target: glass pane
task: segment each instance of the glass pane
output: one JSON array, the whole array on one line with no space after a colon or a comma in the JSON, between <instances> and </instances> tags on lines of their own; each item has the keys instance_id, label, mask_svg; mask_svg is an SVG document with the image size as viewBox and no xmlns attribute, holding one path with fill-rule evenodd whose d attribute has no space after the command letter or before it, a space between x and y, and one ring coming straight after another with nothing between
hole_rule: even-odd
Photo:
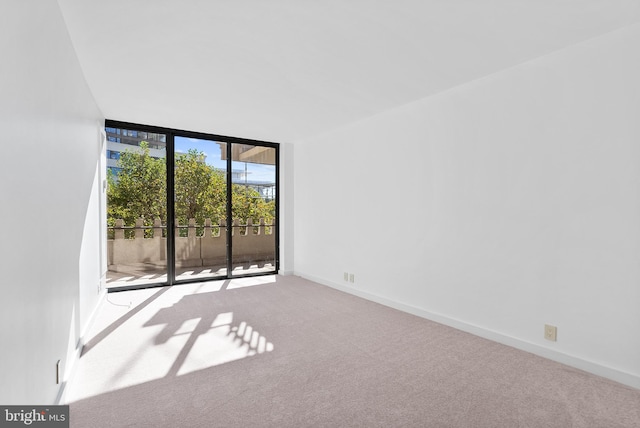
<instances>
[{"instance_id":1,"label":"glass pane","mask_svg":"<svg viewBox=\"0 0 640 428\"><path fill-rule=\"evenodd\" d=\"M275 272L276 248L275 218L276 176L276 150L269 147L239 144L232 144L232 210L233 224L232 231L233 235L232 250L232 275L241 275L251 273Z\"/></svg>"},{"instance_id":2,"label":"glass pane","mask_svg":"<svg viewBox=\"0 0 640 428\"><path fill-rule=\"evenodd\" d=\"M166 206L166 145L156 145L152 148L148 141L139 137L130 137L126 144L121 143L118 135L144 135L135 131L112 128L106 128L107 138L107 231L108 235L107 246L108 269L107 276L107 288L142 284L163 283L167 281L166 232L167 219Z\"/></svg>"},{"instance_id":3,"label":"glass pane","mask_svg":"<svg viewBox=\"0 0 640 428\"><path fill-rule=\"evenodd\" d=\"M175 136L175 167L174 174L175 196L175 247L176 277L177 281L223 276L227 275L226 212L226 162L223 158L223 153L226 153L226 144L208 140L197 139Z\"/></svg>"}]
</instances>

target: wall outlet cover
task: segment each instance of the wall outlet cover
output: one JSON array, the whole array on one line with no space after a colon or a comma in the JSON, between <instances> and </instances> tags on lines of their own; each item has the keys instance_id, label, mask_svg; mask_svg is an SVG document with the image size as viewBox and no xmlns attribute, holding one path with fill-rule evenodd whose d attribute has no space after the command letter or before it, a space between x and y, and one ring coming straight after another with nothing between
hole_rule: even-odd
<instances>
[{"instance_id":1,"label":"wall outlet cover","mask_svg":"<svg viewBox=\"0 0 640 428\"><path fill-rule=\"evenodd\" d=\"M545 326L544 335L545 339L552 341L557 341L557 327L555 326L545 324Z\"/></svg>"}]
</instances>

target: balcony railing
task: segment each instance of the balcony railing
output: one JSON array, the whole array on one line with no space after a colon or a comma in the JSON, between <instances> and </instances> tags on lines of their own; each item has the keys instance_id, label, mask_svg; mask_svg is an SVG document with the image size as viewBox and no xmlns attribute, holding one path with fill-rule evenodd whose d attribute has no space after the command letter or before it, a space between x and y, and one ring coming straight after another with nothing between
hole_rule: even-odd
<instances>
[{"instance_id":1,"label":"balcony railing","mask_svg":"<svg viewBox=\"0 0 640 428\"><path fill-rule=\"evenodd\" d=\"M114 226L108 227L107 254L109 270L118 271L120 266L127 266L139 264L166 266L167 261L166 246L167 227L157 218L152 225L144 225L143 219L138 219L134 226L126 226L123 220L117 219ZM176 267L193 267L219 265L226 261L227 246L226 231L226 222L222 220L214 223L211 219L205 219L202 224L198 224L195 219L190 219L187 224L178 224L175 228ZM235 219L231 225L233 258L234 262L241 262L273 260L275 256L275 224L266 224L263 218L257 225L250 219L243 221Z\"/></svg>"}]
</instances>

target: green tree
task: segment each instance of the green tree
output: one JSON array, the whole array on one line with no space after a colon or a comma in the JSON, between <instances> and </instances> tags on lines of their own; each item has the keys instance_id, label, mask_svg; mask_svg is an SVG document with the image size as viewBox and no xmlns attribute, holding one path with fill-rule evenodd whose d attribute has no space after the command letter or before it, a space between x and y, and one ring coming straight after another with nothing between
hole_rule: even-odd
<instances>
[{"instance_id":1,"label":"green tree","mask_svg":"<svg viewBox=\"0 0 640 428\"><path fill-rule=\"evenodd\" d=\"M225 218L226 188L224 173L206 164L204 154L192 148L185 154L177 154L175 161L175 216L180 224L187 224L189 219L194 218L197 224L204 224L204 219L209 218L215 222Z\"/></svg>"},{"instance_id":2,"label":"green tree","mask_svg":"<svg viewBox=\"0 0 640 428\"><path fill-rule=\"evenodd\" d=\"M251 218L254 224L259 224L260 218L264 218L266 224L271 222L275 216L275 201L265 201L255 189L245 186L234 184L232 187L232 215L234 219L238 219L243 222Z\"/></svg>"},{"instance_id":3,"label":"green tree","mask_svg":"<svg viewBox=\"0 0 640 428\"><path fill-rule=\"evenodd\" d=\"M116 219L123 219L126 226L134 226L137 218L142 218L144 226L152 226L155 218L160 218L166 225L166 170L165 159L152 158L147 142L140 142L140 150L122 152L119 162L120 172L116 175L108 174L108 224L113 227ZM195 219L197 225L202 226L208 217L215 224L226 217L226 197L227 191L225 173L205 163L205 154L193 149L183 154L176 154L175 163L175 217L179 225L187 225L190 218ZM268 225L275 218L275 201L265 201L255 189L237 184L232 184L232 216L243 224L250 218L257 225L262 217Z\"/></svg>"},{"instance_id":4,"label":"green tree","mask_svg":"<svg viewBox=\"0 0 640 428\"><path fill-rule=\"evenodd\" d=\"M158 159L150 156L148 142L140 142L140 151L126 151L122 153L118 165L121 169L117 176L112 173L108 174L107 207L108 222L110 226L114 225L116 219L123 219L126 226L134 226L137 218L142 218L145 225L153 225L154 218L166 219L166 167L164 159Z\"/></svg>"}]
</instances>

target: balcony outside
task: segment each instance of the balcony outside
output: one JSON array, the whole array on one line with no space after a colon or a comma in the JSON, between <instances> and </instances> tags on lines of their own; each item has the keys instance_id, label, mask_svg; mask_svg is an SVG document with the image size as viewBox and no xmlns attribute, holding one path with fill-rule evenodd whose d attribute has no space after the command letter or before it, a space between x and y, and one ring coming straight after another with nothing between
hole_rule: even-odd
<instances>
[{"instance_id":1,"label":"balcony outside","mask_svg":"<svg viewBox=\"0 0 640 428\"><path fill-rule=\"evenodd\" d=\"M107 196L107 288L137 286L249 274L274 272L276 268L275 179L276 150L272 147L189 138L174 136L174 163L170 170L173 175L174 196L173 200L174 230L167 230L167 136L163 134L107 127L107 165L109 169ZM230 225L232 245L228 246L226 220L229 208L233 221ZM167 233L172 233L175 245L174 254L167 254ZM173 260L175 267L175 278L167 278L168 260ZM152 138L151 143L143 138Z\"/></svg>"},{"instance_id":2,"label":"balcony outside","mask_svg":"<svg viewBox=\"0 0 640 428\"><path fill-rule=\"evenodd\" d=\"M123 220L117 220L115 227L108 227L107 254L108 265L107 288L150 284L167 281L167 250L166 228L160 219L156 219L152 228L144 227L142 219L138 219L135 226L125 226ZM212 223L209 218L202 224L197 224L194 218L188 224L177 226L175 234L176 260L176 281L227 276L227 256L226 225L224 221ZM275 224L265 224L263 219L256 225L249 219L243 223L236 219L232 226L233 251L234 255L232 276L251 273L273 272L275 268Z\"/></svg>"}]
</instances>

